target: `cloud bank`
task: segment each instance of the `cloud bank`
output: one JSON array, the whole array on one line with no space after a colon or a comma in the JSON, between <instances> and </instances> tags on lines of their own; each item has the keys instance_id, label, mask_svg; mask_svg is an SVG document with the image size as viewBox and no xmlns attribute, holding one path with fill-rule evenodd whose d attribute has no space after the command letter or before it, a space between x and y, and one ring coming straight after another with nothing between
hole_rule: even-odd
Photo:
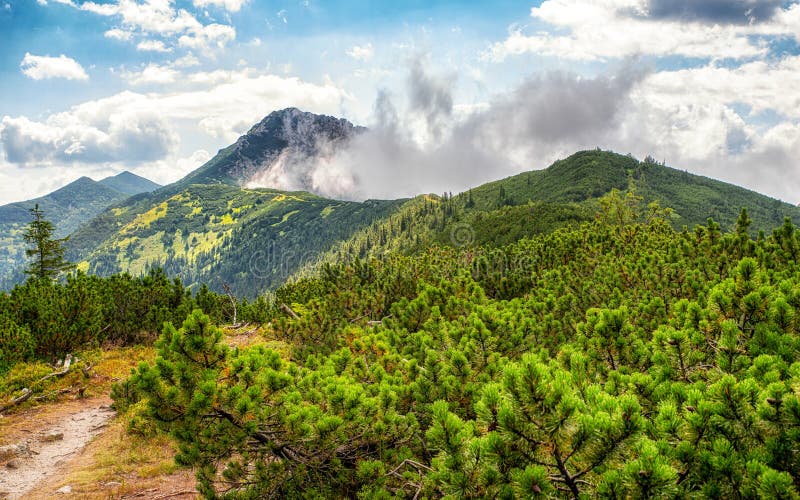
<instances>
[{"instance_id":1,"label":"cloud bank","mask_svg":"<svg viewBox=\"0 0 800 500\"><path fill-rule=\"evenodd\" d=\"M345 148L322 144L316 148L323 153L313 158L301 155L282 155L274 164L263 166L269 175L250 185L286 189L309 189L325 196L348 199L393 198L431 192L458 191L523 170L543 167L540 162L582 147L600 145L620 128L620 112L630 104L631 90L647 74L635 65L625 65L613 74L584 78L568 72L553 72L529 78L511 93L498 97L486 106L462 119L455 117L452 94L455 80L429 74L420 58L411 61L407 82L407 109L400 113L390 93L380 92L374 106L373 122L367 131L355 136Z\"/></svg>"}]
</instances>

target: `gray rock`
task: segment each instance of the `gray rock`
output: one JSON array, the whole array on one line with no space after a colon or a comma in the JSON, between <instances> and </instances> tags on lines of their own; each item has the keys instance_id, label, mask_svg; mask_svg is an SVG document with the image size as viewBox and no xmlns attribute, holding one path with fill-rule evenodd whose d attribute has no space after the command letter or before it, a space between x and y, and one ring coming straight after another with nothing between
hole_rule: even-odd
<instances>
[{"instance_id":1,"label":"gray rock","mask_svg":"<svg viewBox=\"0 0 800 500\"><path fill-rule=\"evenodd\" d=\"M50 433L43 436L39 439L43 442L50 442L59 441L64 439L64 434L62 433Z\"/></svg>"}]
</instances>

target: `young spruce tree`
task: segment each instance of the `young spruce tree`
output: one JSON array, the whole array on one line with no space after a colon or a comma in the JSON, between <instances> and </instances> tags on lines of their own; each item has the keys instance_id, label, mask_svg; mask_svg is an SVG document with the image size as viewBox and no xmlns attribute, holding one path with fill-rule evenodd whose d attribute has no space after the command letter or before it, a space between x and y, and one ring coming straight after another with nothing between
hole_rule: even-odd
<instances>
[{"instance_id":1,"label":"young spruce tree","mask_svg":"<svg viewBox=\"0 0 800 500\"><path fill-rule=\"evenodd\" d=\"M44 218L44 214L37 203L34 208L30 210L33 219L30 223L24 235L25 242L33 247L26 250L26 255L34 258L25 273L36 279L54 279L62 272L74 268L73 264L65 260L64 255L65 251L64 244L69 238L57 239L52 238L56 227L52 223Z\"/></svg>"}]
</instances>

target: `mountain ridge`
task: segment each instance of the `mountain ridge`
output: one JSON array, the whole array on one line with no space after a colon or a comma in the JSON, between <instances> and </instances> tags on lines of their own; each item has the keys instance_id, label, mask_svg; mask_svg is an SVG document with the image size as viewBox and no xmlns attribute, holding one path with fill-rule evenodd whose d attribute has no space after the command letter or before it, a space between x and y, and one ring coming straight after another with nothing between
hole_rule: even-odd
<instances>
[{"instance_id":1,"label":"mountain ridge","mask_svg":"<svg viewBox=\"0 0 800 500\"><path fill-rule=\"evenodd\" d=\"M124 171L113 176L109 176L96 182L131 196L142 193L154 191L162 187L162 186L146 178L140 176L129 171Z\"/></svg>"},{"instance_id":2,"label":"mountain ridge","mask_svg":"<svg viewBox=\"0 0 800 500\"><path fill-rule=\"evenodd\" d=\"M613 189L633 189L647 201L657 201L676 210L673 225L677 227L704 224L710 216L728 228L744 206L750 209L754 229L771 229L780 225L785 216L800 222L800 209L746 189L609 151L580 151L541 170L533 170L478 186L455 196L422 195L412 199L353 202L327 199L302 189L250 188L245 184L255 173L269 171L275 159L297 154L298 165L330 151L320 145L346 146L346 141L363 130L345 120L289 108L272 112L214 158L180 180L156 190L115 201L72 234L67 254L82 270L103 275L121 272L139 274L159 265L189 285L206 283L219 290L223 283L230 284L238 295L251 296L279 286L284 280L316 264L357 257L377 256L391 252L412 253L434 244L460 246L466 244L500 245L592 219L597 199ZM266 267L252 260L266 251L271 252ZM468 239L453 237L467 227Z\"/></svg>"}]
</instances>

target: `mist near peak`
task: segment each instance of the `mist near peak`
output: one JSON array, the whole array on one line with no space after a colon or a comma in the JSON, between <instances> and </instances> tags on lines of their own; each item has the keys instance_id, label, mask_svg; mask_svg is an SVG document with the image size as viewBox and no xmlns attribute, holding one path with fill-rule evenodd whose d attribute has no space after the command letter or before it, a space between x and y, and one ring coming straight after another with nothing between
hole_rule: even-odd
<instances>
[{"instance_id":1,"label":"mist near peak","mask_svg":"<svg viewBox=\"0 0 800 500\"><path fill-rule=\"evenodd\" d=\"M578 149L604 144L620 127L621 111L628 106L632 89L647 74L638 65L626 64L614 73L587 78L569 72L551 72L533 76L508 93L494 98L486 105L460 118L455 114L453 95L456 79L430 74L422 58L411 60L406 85L406 109L398 109L395 96L385 91L378 91L369 127L343 141L330 141L321 137L312 150L286 150L245 184L250 187L270 187L289 190L308 190L325 197L352 200L410 197L422 193L460 192L481 183L543 166Z\"/></svg>"}]
</instances>

